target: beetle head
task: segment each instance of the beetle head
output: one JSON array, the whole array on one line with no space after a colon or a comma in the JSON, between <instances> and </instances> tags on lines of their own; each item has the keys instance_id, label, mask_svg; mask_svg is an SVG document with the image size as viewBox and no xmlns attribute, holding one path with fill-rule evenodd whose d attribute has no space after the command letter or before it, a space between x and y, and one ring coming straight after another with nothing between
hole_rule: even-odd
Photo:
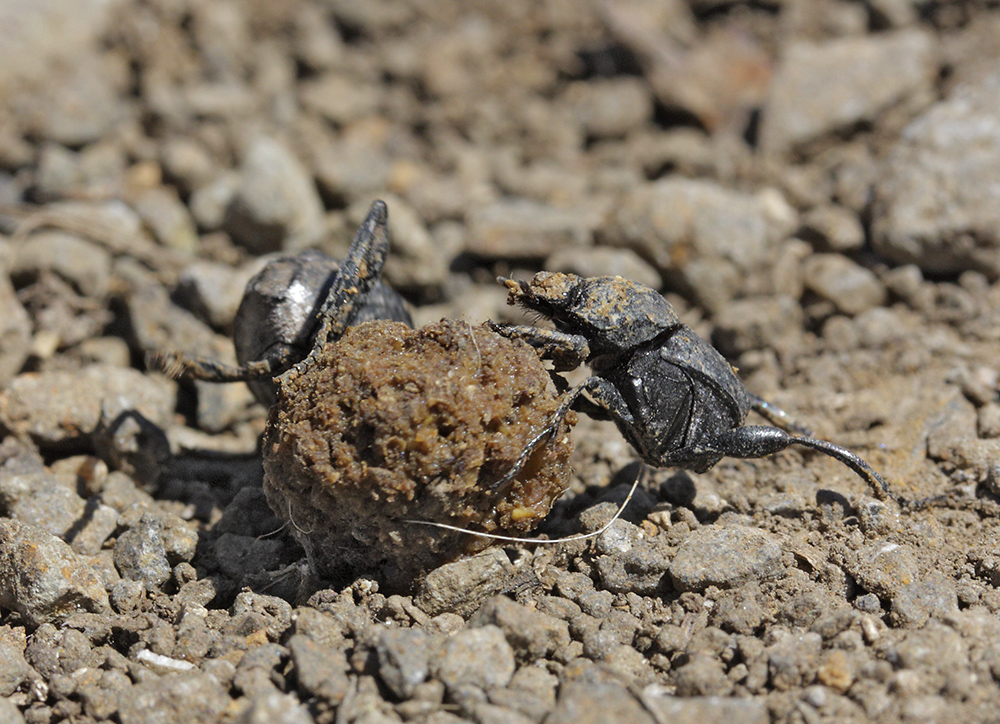
<instances>
[{"instance_id":1,"label":"beetle head","mask_svg":"<svg viewBox=\"0 0 1000 724\"><path fill-rule=\"evenodd\" d=\"M509 289L508 303L520 305L550 319L559 331L582 336L587 339L593 355L615 353L629 350L680 324L680 320L667 300L653 289L617 276L585 278L565 273L539 272L528 282L499 278Z\"/></svg>"}]
</instances>

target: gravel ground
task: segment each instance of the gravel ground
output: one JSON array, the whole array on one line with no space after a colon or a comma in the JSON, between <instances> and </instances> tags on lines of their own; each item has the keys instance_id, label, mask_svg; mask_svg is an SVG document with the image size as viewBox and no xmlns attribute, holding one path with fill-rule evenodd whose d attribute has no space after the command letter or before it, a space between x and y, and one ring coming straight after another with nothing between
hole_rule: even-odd
<instances>
[{"instance_id":1,"label":"gravel ground","mask_svg":"<svg viewBox=\"0 0 1000 724\"><path fill-rule=\"evenodd\" d=\"M713 0L353 2L349 0L10 0L0 4L0 686L0 721L19 723L285 722L581 723L998 721L1000 699L1000 180L1000 8L993 1L844 0L732 2ZM795 448L763 460L725 460L705 474L653 469L620 519L598 537L558 545L499 545L428 571L395 593L364 577L334 588L308 568L304 551L267 505L259 445L268 414L245 386L171 380L143 368L145 352L175 348L232 362L232 323L245 284L273 254L315 248L341 257L374 198L387 201L394 243L383 278L410 301L418 325L451 318L531 323L507 305L496 275L525 279L538 270L620 275L663 290L681 317L732 360L749 389L870 462L913 507L877 501L860 478L827 456ZM553 537L601 529L638 475L637 458L611 423L579 417L569 489L536 532Z\"/></svg>"}]
</instances>

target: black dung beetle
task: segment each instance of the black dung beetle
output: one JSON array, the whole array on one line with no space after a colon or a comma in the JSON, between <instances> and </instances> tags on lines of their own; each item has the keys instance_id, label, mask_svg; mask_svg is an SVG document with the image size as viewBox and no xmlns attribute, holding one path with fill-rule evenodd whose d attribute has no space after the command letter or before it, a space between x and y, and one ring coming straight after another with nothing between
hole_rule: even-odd
<instances>
[{"instance_id":1,"label":"black dung beetle","mask_svg":"<svg viewBox=\"0 0 1000 724\"><path fill-rule=\"evenodd\" d=\"M675 466L703 473L724 457L757 458L773 454L795 444L816 449L844 463L868 483L879 498L892 497L886 482L867 462L840 446L803 434L795 435L777 427L743 424L751 408L769 420L781 424L787 416L747 391L732 367L710 344L681 322L669 302L655 290L619 277L582 278L571 274L540 272L530 282L499 279L509 290L508 304L518 304L553 321L556 331L527 326L493 325L497 332L526 341L554 363L555 371L571 370L586 362L594 374L567 393L550 423L533 439L511 471L496 484L497 489L514 477L535 448L551 435L573 404L592 416L611 419L645 462L658 467Z\"/></svg>"},{"instance_id":2,"label":"black dung beetle","mask_svg":"<svg viewBox=\"0 0 1000 724\"><path fill-rule=\"evenodd\" d=\"M402 297L379 278L389 245L387 207L383 201L375 201L341 264L318 251L306 251L294 256L277 258L266 265L247 285L234 322L234 345L239 366L234 367L209 358L197 357L178 352L154 352L147 356L147 367L160 370L171 376L215 382L246 381L257 399L267 407L276 402L274 379L330 340L338 338L350 326L377 319L400 321L412 327L412 320Z\"/></svg>"}]
</instances>

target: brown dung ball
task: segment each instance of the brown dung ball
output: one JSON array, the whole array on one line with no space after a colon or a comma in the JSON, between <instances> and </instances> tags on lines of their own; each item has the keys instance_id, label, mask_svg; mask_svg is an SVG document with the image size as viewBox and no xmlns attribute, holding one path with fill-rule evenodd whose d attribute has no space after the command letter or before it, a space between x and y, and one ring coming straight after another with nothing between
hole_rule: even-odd
<instances>
[{"instance_id":1,"label":"brown dung ball","mask_svg":"<svg viewBox=\"0 0 1000 724\"><path fill-rule=\"evenodd\" d=\"M265 491L271 507L304 546L317 573L341 584L360 574L375 577L386 591L406 591L425 570L491 545L489 540L405 521L433 521L479 531L519 535L533 530L569 484L571 443L565 426L535 452L515 479L492 493L490 487L508 472L529 441L549 422L559 403L554 384L534 351L523 342L509 340L487 328L447 319L414 331L399 322L377 321L361 324L282 377L277 403L271 410L264 442Z\"/></svg>"}]
</instances>

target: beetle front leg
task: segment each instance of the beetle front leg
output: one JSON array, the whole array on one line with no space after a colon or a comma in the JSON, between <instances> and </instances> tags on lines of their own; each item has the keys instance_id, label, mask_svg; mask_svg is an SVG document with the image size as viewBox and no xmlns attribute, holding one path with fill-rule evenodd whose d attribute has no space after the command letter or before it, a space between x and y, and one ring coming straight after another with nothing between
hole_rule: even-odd
<instances>
[{"instance_id":1,"label":"beetle front leg","mask_svg":"<svg viewBox=\"0 0 1000 724\"><path fill-rule=\"evenodd\" d=\"M542 359L553 361L554 371L567 371L575 369L584 363L590 355L589 345L585 337L526 325L507 325L487 322L488 326L497 333L508 338L524 341L538 351Z\"/></svg>"},{"instance_id":2,"label":"beetle front leg","mask_svg":"<svg viewBox=\"0 0 1000 724\"><path fill-rule=\"evenodd\" d=\"M809 437L792 436L777 427L755 426L744 426L717 435L699 444L691 451L694 455L719 454L730 457L743 458L761 458L777 453L794 444L805 446L819 451L839 461L851 469L871 487L876 497L883 500L889 498L896 499L885 480L865 461L853 453L844 448L829 442Z\"/></svg>"},{"instance_id":3,"label":"beetle front leg","mask_svg":"<svg viewBox=\"0 0 1000 724\"><path fill-rule=\"evenodd\" d=\"M615 386L601 377L590 377L567 393L550 420L535 437L530 440L510 469L504 476L489 486L489 491L499 491L516 478L520 471L542 443L551 438L564 423L565 417L583 392L588 392L597 406L606 411L612 418L631 424L634 420L624 400Z\"/></svg>"}]
</instances>

